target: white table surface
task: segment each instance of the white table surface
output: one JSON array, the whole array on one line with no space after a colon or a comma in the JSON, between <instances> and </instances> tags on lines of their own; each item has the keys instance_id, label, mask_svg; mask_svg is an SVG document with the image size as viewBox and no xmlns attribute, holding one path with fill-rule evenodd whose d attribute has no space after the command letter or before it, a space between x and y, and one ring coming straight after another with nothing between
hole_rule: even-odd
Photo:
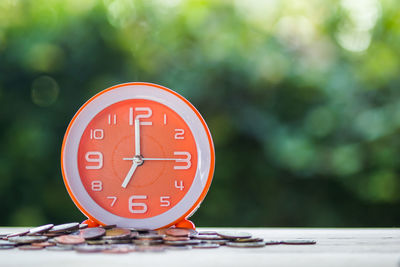
<instances>
[{"instance_id":1,"label":"white table surface","mask_svg":"<svg viewBox=\"0 0 400 267\"><path fill-rule=\"evenodd\" d=\"M250 232L254 237L261 237L267 240L304 239L313 239L317 241L317 245L276 245L259 248L239 248L221 247L217 249L196 249L180 251L168 251L160 253L145 253L135 252L127 254L84 254L71 251L49 251L45 250L33 251L22 251L17 249L7 250L0 250L0 266L51 266L70 266L74 267L83 266L88 267L93 266L97 267L132 266L161 266L165 267L172 266L216 266L220 267L225 266L347 266L400 266L400 228L355 228L351 229L345 228L337 228L333 229L325 228L200 228L197 230L229 230ZM17 232L28 228L21 228L1 227L0 234Z\"/></svg>"}]
</instances>

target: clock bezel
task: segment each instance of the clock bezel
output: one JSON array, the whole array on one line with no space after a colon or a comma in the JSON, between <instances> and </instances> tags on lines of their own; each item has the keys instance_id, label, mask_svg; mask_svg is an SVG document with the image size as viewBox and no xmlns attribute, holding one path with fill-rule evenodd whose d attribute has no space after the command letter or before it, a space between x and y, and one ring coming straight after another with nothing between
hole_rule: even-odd
<instances>
[{"instance_id":1,"label":"clock bezel","mask_svg":"<svg viewBox=\"0 0 400 267\"><path fill-rule=\"evenodd\" d=\"M61 154L61 163L64 182L69 194L76 205L87 217L100 224L116 224L122 227L131 227L155 229L172 225L187 217L201 202L204 198L210 186L214 171L215 154L212 140L210 132L204 120L192 104L183 97L175 92L165 87L150 83L125 83L111 87L100 92L87 101L76 113L68 126L63 142ZM138 219L127 218L119 216L108 211L95 202L90 196L84 187L81 180L78 169L78 162L77 158L79 145L81 137L89 122L102 110L110 105L129 99L145 99L155 101L165 105L175 111L185 121L192 133L196 143L198 158L196 173L192 185L186 194L176 205L165 212L150 218Z\"/></svg>"}]
</instances>

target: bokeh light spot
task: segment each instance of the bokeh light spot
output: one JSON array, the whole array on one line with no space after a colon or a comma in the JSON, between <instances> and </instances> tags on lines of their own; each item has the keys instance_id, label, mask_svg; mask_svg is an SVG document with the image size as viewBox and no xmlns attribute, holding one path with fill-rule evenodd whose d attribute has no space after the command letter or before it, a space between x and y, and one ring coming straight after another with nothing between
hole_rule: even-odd
<instances>
[{"instance_id":1,"label":"bokeh light spot","mask_svg":"<svg viewBox=\"0 0 400 267\"><path fill-rule=\"evenodd\" d=\"M53 44L45 43L40 43L31 46L27 53L26 61L27 67L35 71L38 71L50 73L60 70L63 66L65 57L62 49L58 46Z\"/></svg>"},{"instance_id":2,"label":"bokeh light spot","mask_svg":"<svg viewBox=\"0 0 400 267\"><path fill-rule=\"evenodd\" d=\"M57 99L59 94L59 87L56 81L52 78L48 76L41 76L34 80L31 87L31 94L32 100L36 105L44 107L52 105Z\"/></svg>"},{"instance_id":3,"label":"bokeh light spot","mask_svg":"<svg viewBox=\"0 0 400 267\"><path fill-rule=\"evenodd\" d=\"M368 191L368 198L374 202L392 202L395 200L399 199L398 189L399 185L395 175L392 171L388 170L378 171L369 176L368 185L367 187Z\"/></svg>"},{"instance_id":4,"label":"bokeh light spot","mask_svg":"<svg viewBox=\"0 0 400 267\"><path fill-rule=\"evenodd\" d=\"M335 125L334 120L334 116L330 109L326 107L319 107L312 110L307 117L305 123L305 127L307 131L308 132L314 136L323 137L329 134L333 130Z\"/></svg>"},{"instance_id":5,"label":"bokeh light spot","mask_svg":"<svg viewBox=\"0 0 400 267\"><path fill-rule=\"evenodd\" d=\"M41 225L45 223L45 221L44 217L40 208L36 207L28 206L24 206L26 207L21 207L15 210L11 217L11 224L14 226L34 226Z\"/></svg>"},{"instance_id":6,"label":"bokeh light spot","mask_svg":"<svg viewBox=\"0 0 400 267\"><path fill-rule=\"evenodd\" d=\"M357 145L342 145L337 147L333 149L332 155L332 159L331 163L333 172L340 176L345 176L357 173L362 167L362 163L361 152Z\"/></svg>"}]
</instances>

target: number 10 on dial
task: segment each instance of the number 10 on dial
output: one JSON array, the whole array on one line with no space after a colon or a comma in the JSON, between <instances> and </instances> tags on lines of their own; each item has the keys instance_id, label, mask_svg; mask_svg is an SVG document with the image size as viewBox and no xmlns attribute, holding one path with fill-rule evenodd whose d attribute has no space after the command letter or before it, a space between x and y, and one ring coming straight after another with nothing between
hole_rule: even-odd
<instances>
[{"instance_id":1,"label":"number 10 on dial","mask_svg":"<svg viewBox=\"0 0 400 267\"><path fill-rule=\"evenodd\" d=\"M154 229L175 225L187 226L187 219L196 209L204 198L210 186L214 170L214 149L211 135L204 120L196 109L185 99L174 91L158 85L147 83L126 83L109 88L95 95L78 110L67 129L64 139L61 155L61 163L64 181L71 198L77 206L90 220L94 224L116 224L123 227L132 227Z\"/></svg>"}]
</instances>

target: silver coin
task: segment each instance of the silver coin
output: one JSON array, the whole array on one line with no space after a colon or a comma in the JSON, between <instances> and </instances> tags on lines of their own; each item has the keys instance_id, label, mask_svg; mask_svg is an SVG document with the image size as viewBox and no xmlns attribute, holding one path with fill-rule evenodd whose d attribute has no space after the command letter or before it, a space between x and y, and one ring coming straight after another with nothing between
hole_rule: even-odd
<instances>
[{"instance_id":1,"label":"silver coin","mask_svg":"<svg viewBox=\"0 0 400 267\"><path fill-rule=\"evenodd\" d=\"M16 247L15 246L9 245L3 245L5 246L0 246L0 250L12 249Z\"/></svg>"},{"instance_id":2,"label":"silver coin","mask_svg":"<svg viewBox=\"0 0 400 267\"><path fill-rule=\"evenodd\" d=\"M193 240L181 241L164 241L165 246L166 245L173 246L180 246L197 245L201 243L201 241L200 240L192 239Z\"/></svg>"},{"instance_id":3,"label":"silver coin","mask_svg":"<svg viewBox=\"0 0 400 267\"><path fill-rule=\"evenodd\" d=\"M29 233L26 235L34 235L43 233L48 231L49 230L54 227L54 224L47 224L45 225L44 225L37 227L34 228L29 230Z\"/></svg>"},{"instance_id":4,"label":"silver coin","mask_svg":"<svg viewBox=\"0 0 400 267\"><path fill-rule=\"evenodd\" d=\"M201 249L219 248L220 246L219 244L207 243L199 243L201 244L193 245L192 248Z\"/></svg>"},{"instance_id":5,"label":"silver coin","mask_svg":"<svg viewBox=\"0 0 400 267\"><path fill-rule=\"evenodd\" d=\"M108 230L109 229L115 228L118 226L114 224L110 225L103 225L98 227L106 229Z\"/></svg>"},{"instance_id":6,"label":"silver coin","mask_svg":"<svg viewBox=\"0 0 400 267\"><path fill-rule=\"evenodd\" d=\"M69 223L57 225L53 227L53 228L48 231L50 233L56 233L69 231L73 231L79 229L79 226L80 224L76 222L72 222L74 223Z\"/></svg>"},{"instance_id":7,"label":"silver coin","mask_svg":"<svg viewBox=\"0 0 400 267\"><path fill-rule=\"evenodd\" d=\"M104 253L115 254L121 254L128 253L136 251L136 246L132 245L133 244L127 245L123 244L120 244L116 245L112 245L107 249L103 251Z\"/></svg>"},{"instance_id":8,"label":"silver coin","mask_svg":"<svg viewBox=\"0 0 400 267\"><path fill-rule=\"evenodd\" d=\"M74 247L74 250L81 253L94 253L101 252L107 249L110 249L110 246L98 245L81 245L83 246L78 246Z\"/></svg>"},{"instance_id":9,"label":"silver coin","mask_svg":"<svg viewBox=\"0 0 400 267\"><path fill-rule=\"evenodd\" d=\"M217 235L217 232L215 231L200 231L199 230L198 235Z\"/></svg>"},{"instance_id":10,"label":"silver coin","mask_svg":"<svg viewBox=\"0 0 400 267\"><path fill-rule=\"evenodd\" d=\"M0 247L5 246L15 246L16 244L16 243L8 241L9 240L0 240Z\"/></svg>"},{"instance_id":11,"label":"silver coin","mask_svg":"<svg viewBox=\"0 0 400 267\"><path fill-rule=\"evenodd\" d=\"M74 246L68 245L57 245L55 246L50 246L45 248L46 250L55 251L70 251L74 249Z\"/></svg>"},{"instance_id":12,"label":"silver coin","mask_svg":"<svg viewBox=\"0 0 400 267\"><path fill-rule=\"evenodd\" d=\"M130 239L108 239L110 240L105 240L106 242L106 244L131 244L132 242L132 240Z\"/></svg>"},{"instance_id":13,"label":"silver coin","mask_svg":"<svg viewBox=\"0 0 400 267\"><path fill-rule=\"evenodd\" d=\"M188 250L192 249L192 246L186 245L182 246L166 246L166 249L171 250Z\"/></svg>"},{"instance_id":14,"label":"silver coin","mask_svg":"<svg viewBox=\"0 0 400 267\"><path fill-rule=\"evenodd\" d=\"M220 240L203 240L204 243L213 244L224 245L228 242L229 242L231 241L226 239L222 239Z\"/></svg>"},{"instance_id":15,"label":"silver coin","mask_svg":"<svg viewBox=\"0 0 400 267\"><path fill-rule=\"evenodd\" d=\"M6 236L7 238L19 236L23 236L29 233L29 230L25 230L27 231L23 231L9 234Z\"/></svg>"},{"instance_id":16,"label":"silver coin","mask_svg":"<svg viewBox=\"0 0 400 267\"><path fill-rule=\"evenodd\" d=\"M135 247L135 251L140 252L163 252L167 249L163 246L156 245L158 246L137 246Z\"/></svg>"},{"instance_id":17,"label":"silver coin","mask_svg":"<svg viewBox=\"0 0 400 267\"><path fill-rule=\"evenodd\" d=\"M132 241L135 245L148 246L154 245L158 245L163 243L163 240L138 240L136 239Z\"/></svg>"},{"instance_id":18,"label":"silver coin","mask_svg":"<svg viewBox=\"0 0 400 267\"><path fill-rule=\"evenodd\" d=\"M88 228L80 231L81 234L84 239L87 240L97 239L105 235L106 231L104 228L94 227L96 228Z\"/></svg>"},{"instance_id":19,"label":"silver coin","mask_svg":"<svg viewBox=\"0 0 400 267\"><path fill-rule=\"evenodd\" d=\"M129 238L132 239L136 238L139 234L138 232L133 231L132 230Z\"/></svg>"},{"instance_id":20,"label":"silver coin","mask_svg":"<svg viewBox=\"0 0 400 267\"><path fill-rule=\"evenodd\" d=\"M218 235L226 239L230 239L247 238L251 238L252 235L250 233L244 232L226 231L220 231L216 233L218 234Z\"/></svg>"},{"instance_id":21,"label":"silver coin","mask_svg":"<svg viewBox=\"0 0 400 267\"><path fill-rule=\"evenodd\" d=\"M103 240L102 239L98 240L86 240L86 243L89 245L103 245L107 244L107 240Z\"/></svg>"},{"instance_id":22,"label":"silver coin","mask_svg":"<svg viewBox=\"0 0 400 267\"><path fill-rule=\"evenodd\" d=\"M163 239L165 241L186 241L191 239L188 237L182 237L168 236L164 236Z\"/></svg>"},{"instance_id":23,"label":"silver coin","mask_svg":"<svg viewBox=\"0 0 400 267\"><path fill-rule=\"evenodd\" d=\"M46 232L41 234L50 238L53 238L58 236L63 235L66 233L64 232L52 233Z\"/></svg>"},{"instance_id":24,"label":"silver coin","mask_svg":"<svg viewBox=\"0 0 400 267\"><path fill-rule=\"evenodd\" d=\"M82 223L81 223L78 228L80 230L82 230L88 228L88 224Z\"/></svg>"},{"instance_id":25,"label":"silver coin","mask_svg":"<svg viewBox=\"0 0 400 267\"><path fill-rule=\"evenodd\" d=\"M273 240L272 240L265 241L265 244L268 245L277 245L281 244L281 241Z\"/></svg>"},{"instance_id":26,"label":"silver coin","mask_svg":"<svg viewBox=\"0 0 400 267\"><path fill-rule=\"evenodd\" d=\"M292 240L283 240L282 239L281 244L292 245L312 245L316 244L316 241L314 240L297 239L296 239Z\"/></svg>"},{"instance_id":27,"label":"silver coin","mask_svg":"<svg viewBox=\"0 0 400 267\"><path fill-rule=\"evenodd\" d=\"M264 240L261 238L240 238L232 240L232 242L261 242Z\"/></svg>"},{"instance_id":28,"label":"silver coin","mask_svg":"<svg viewBox=\"0 0 400 267\"><path fill-rule=\"evenodd\" d=\"M203 235L199 235L193 236L194 239L203 240L222 240L225 239L220 236L218 235L213 235L201 234Z\"/></svg>"},{"instance_id":29,"label":"silver coin","mask_svg":"<svg viewBox=\"0 0 400 267\"><path fill-rule=\"evenodd\" d=\"M81 235L81 230L77 230L73 231L68 231L64 234L79 236Z\"/></svg>"},{"instance_id":30,"label":"silver coin","mask_svg":"<svg viewBox=\"0 0 400 267\"><path fill-rule=\"evenodd\" d=\"M48 237L44 236L14 236L16 237L11 237L7 239L10 241L19 244L26 244L42 242L47 241Z\"/></svg>"},{"instance_id":31,"label":"silver coin","mask_svg":"<svg viewBox=\"0 0 400 267\"><path fill-rule=\"evenodd\" d=\"M115 248L115 247L118 248L127 248L133 250L134 250L137 246L131 243L132 244L117 244L109 245L110 247Z\"/></svg>"},{"instance_id":32,"label":"silver coin","mask_svg":"<svg viewBox=\"0 0 400 267\"><path fill-rule=\"evenodd\" d=\"M154 230L143 228L134 228L134 230L140 233L146 234L147 233L151 233L155 232Z\"/></svg>"},{"instance_id":33,"label":"silver coin","mask_svg":"<svg viewBox=\"0 0 400 267\"><path fill-rule=\"evenodd\" d=\"M265 242L228 242L227 241L226 246L230 247L241 248L250 248L263 247L265 246Z\"/></svg>"}]
</instances>

